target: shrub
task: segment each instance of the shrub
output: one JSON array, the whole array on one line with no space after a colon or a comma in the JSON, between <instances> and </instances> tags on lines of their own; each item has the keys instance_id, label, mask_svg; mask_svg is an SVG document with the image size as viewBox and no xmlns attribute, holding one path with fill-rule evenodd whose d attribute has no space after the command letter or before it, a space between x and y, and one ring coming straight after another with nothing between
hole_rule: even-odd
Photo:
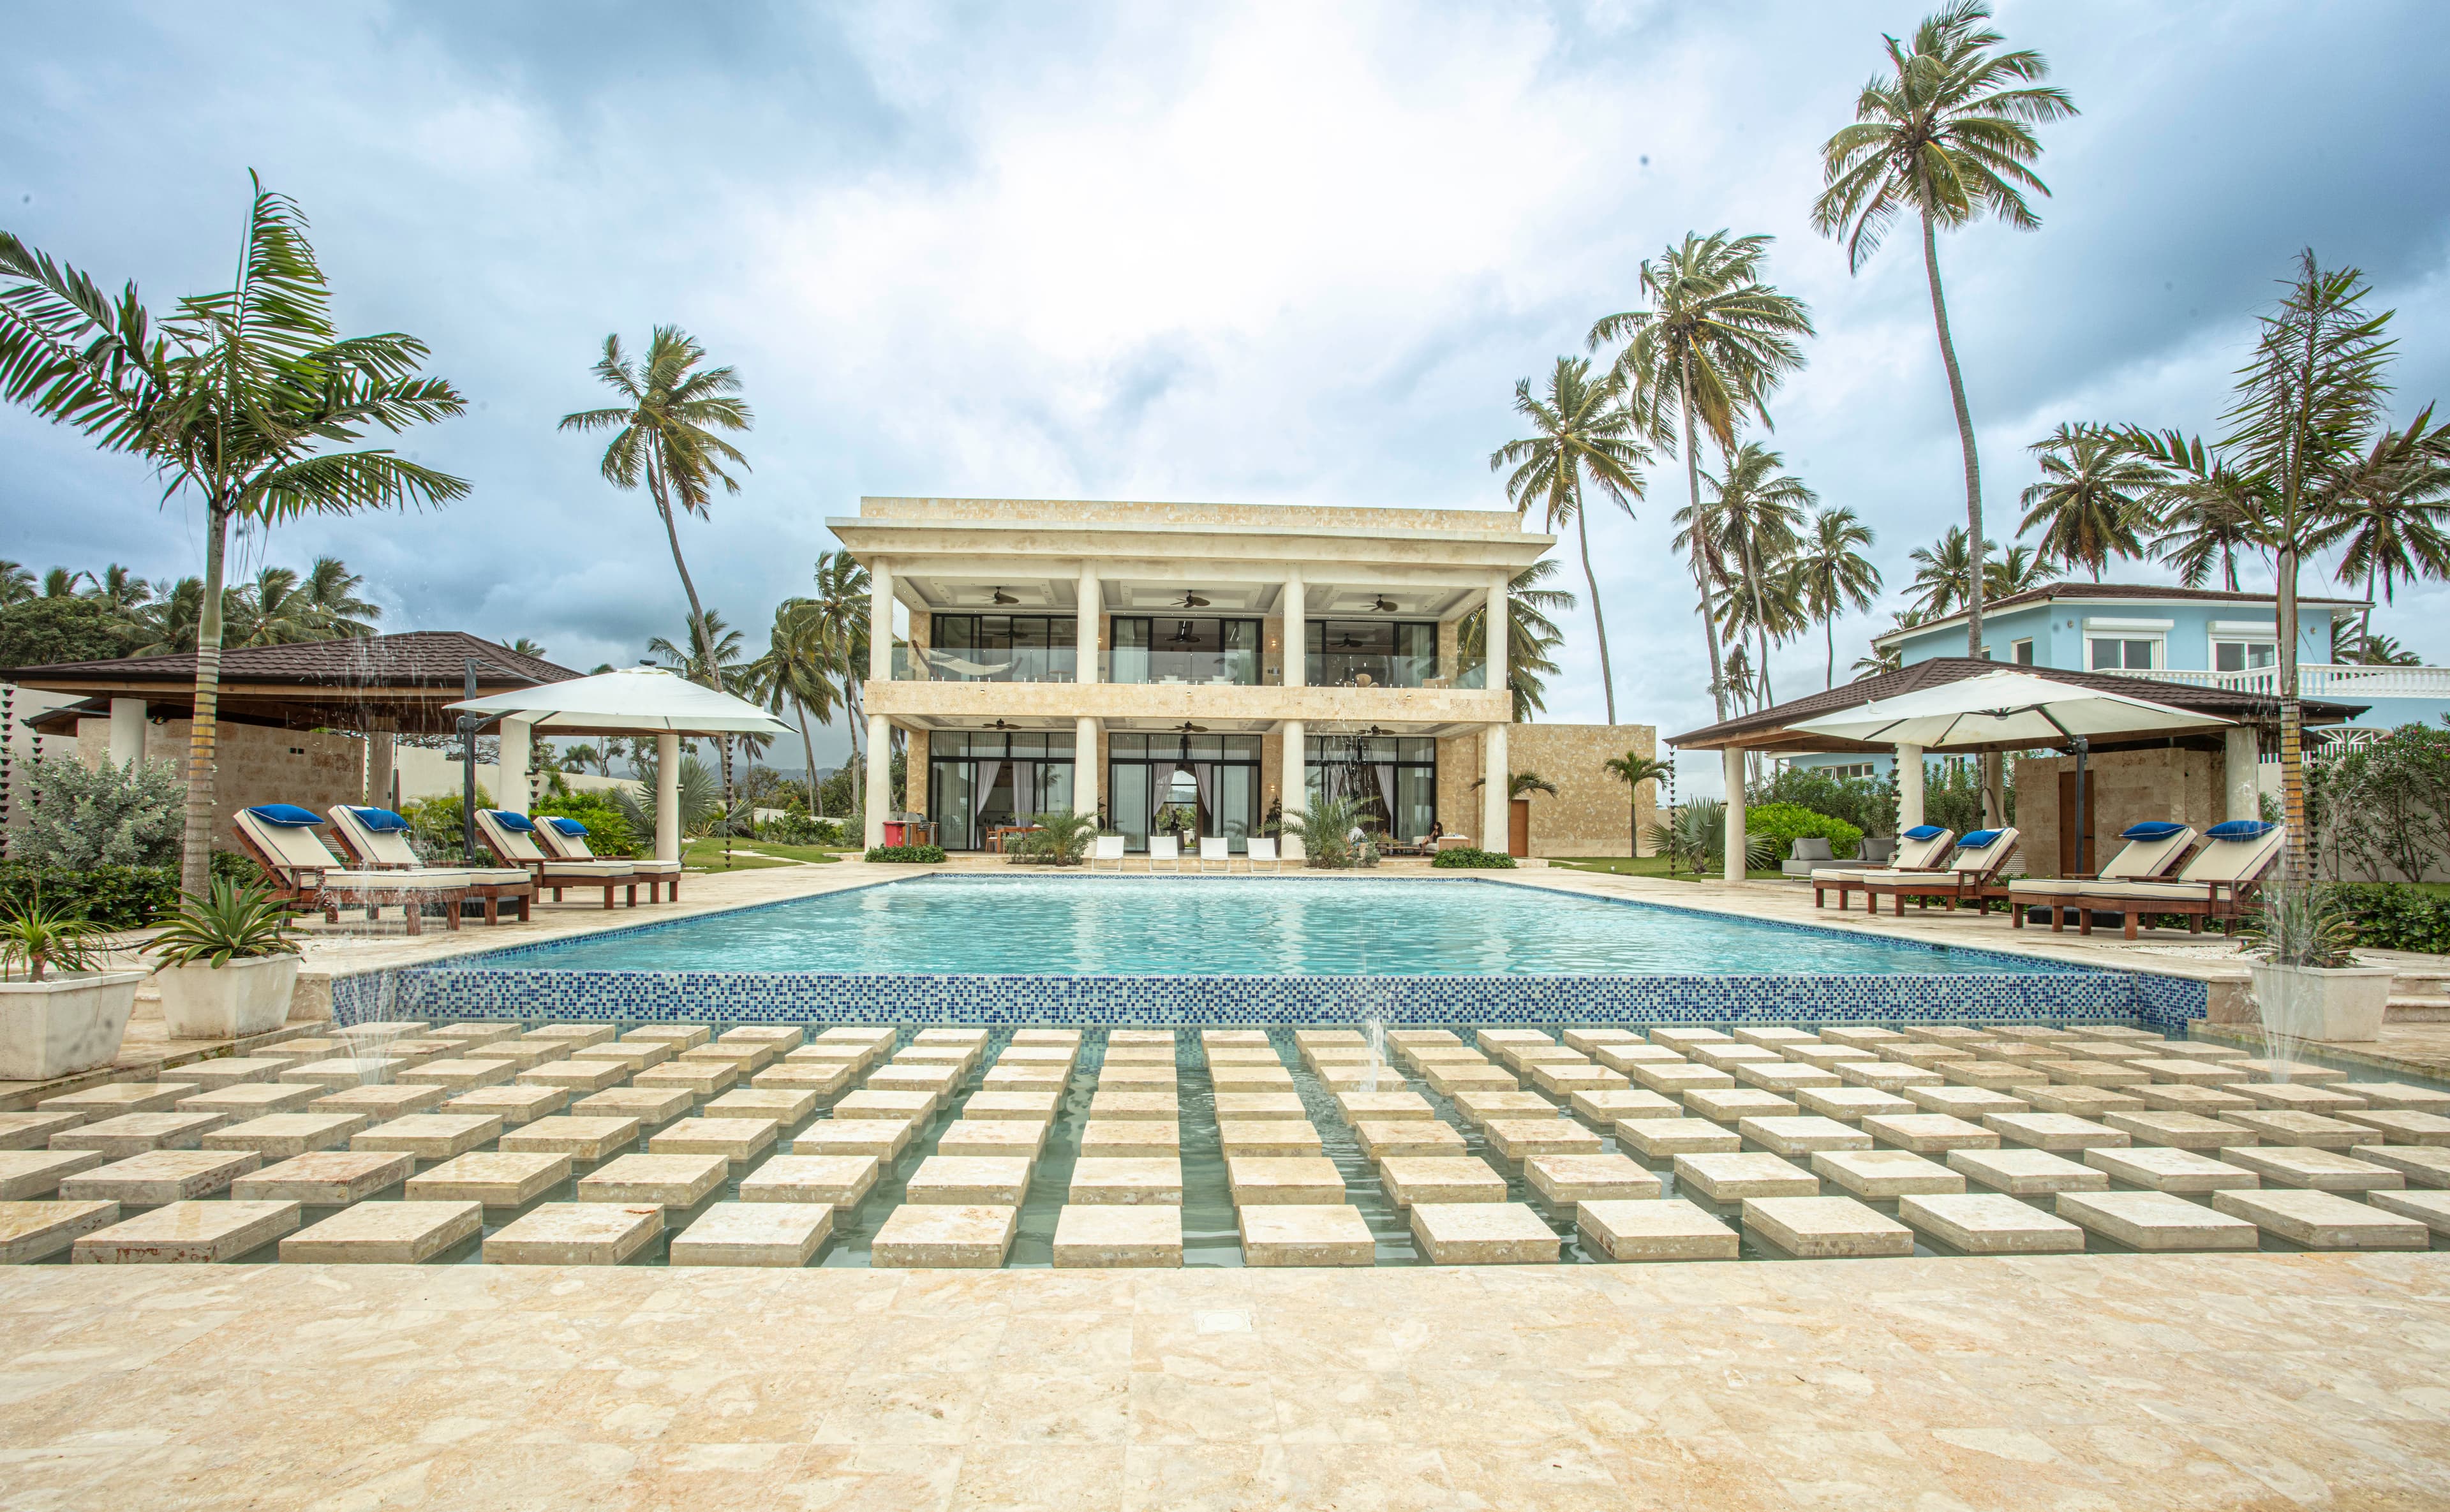
<instances>
[{"instance_id":1,"label":"shrub","mask_svg":"<svg viewBox=\"0 0 2450 1512\"><path fill-rule=\"evenodd\" d=\"M2336 875L2343 855L2378 878L2394 870L2410 882L2418 881L2450 850L2450 729L2408 723L2372 743L2354 746L2313 768L2308 796L2312 828Z\"/></svg>"},{"instance_id":2,"label":"shrub","mask_svg":"<svg viewBox=\"0 0 2450 1512\"><path fill-rule=\"evenodd\" d=\"M1459 847L1440 851L1432 858L1431 865L1436 868L1460 869L1513 869L1517 863L1510 855L1473 847Z\"/></svg>"},{"instance_id":3,"label":"shrub","mask_svg":"<svg viewBox=\"0 0 2450 1512\"><path fill-rule=\"evenodd\" d=\"M74 913L103 928L126 929L146 926L175 911L179 901L176 871L173 867L99 865L70 868L13 860L0 863L0 908L22 912L39 898L46 907Z\"/></svg>"},{"instance_id":4,"label":"shrub","mask_svg":"<svg viewBox=\"0 0 2450 1512\"><path fill-rule=\"evenodd\" d=\"M2342 884L2332 890L2356 926L2358 944L2365 947L2450 955L2450 900L2400 883Z\"/></svg>"},{"instance_id":5,"label":"shrub","mask_svg":"<svg viewBox=\"0 0 2450 1512\"><path fill-rule=\"evenodd\" d=\"M869 848L865 853L865 861L875 863L932 864L944 863L948 857L943 849L934 844L905 844L895 846L878 846Z\"/></svg>"},{"instance_id":6,"label":"shrub","mask_svg":"<svg viewBox=\"0 0 2450 1512\"><path fill-rule=\"evenodd\" d=\"M20 858L73 868L91 866L166 866L177 864L185 785L171 763L142 763L121 767L107 761L94 770L71 757L49 756L27 764L24 780L27 787L26 825L11 846Z\"/></svg>"},{"instance_id":7,"label":"shrub","mask_svg":"<svg viewBox=\"0 0 2450 1512\"><path fill-rule=\"evenodd\" d=\"M1863 832L1857 825L1790 803L1774 803L1745 810L1746 834L1766 841L1773 848L1774 858L1782 859L1790 855L1794 842L1799 838L1827 839L1834 856L1842 859L1857 856Z\"/></svg>"},{"instance_id":8,"label":"shrub","mask_svg":"<svg viewBox=\"0 0 2450 1512\"><path fill-rule=\"evenodd\" d=\"M1681 865L1699 874L1724 870L1725 804L1718 800L1697 800L1674 806L1667 820L1654 822L1647 833L1656 853L1668 857L1672 873ZM1779 859L1767 840L1748 826L1745 841L1746 871L1767 868Z\"/></svg>"},{"instance_id":9,"label":"shrub","mask_svg":"<svg viewBox=\"0 0 2450 1512\"><path fill-rule=\"evenodd\" d=\"M399 811L409 823L412 846L418 855L427 861L456 861L461 857L464 838L462 802L459 793L404 802ZM476 791L476 804L479 808L493 808L494 801L481 785Z\"/></svg>"},{"instance_id":10,"label":"shrub","mask_svg":"<svg viewBox=\"0 0 2450 1512\"><path fill-rule=\"evenodd\" d=\"M1790 804L1852 824L1859 834L1895 834L1896 796L1894 779L1838 778L1809 768L1788 767L1767 783L1753 785L1747 791L1748 813L1776 804Z\"/></svg>"},{"instance_id":11,"label":"shrub","mask_svg":"<svg viewBox=\"0 0 2450 1512\"><path fill-rule=\"evenodd\" d=\"M639 840L627 816L609 793L598 790L572 789L540 801L535 807L535 815L572 818L587 826L589 849L597 856L612 858L634 857L639 852Z\"/></svg>"},{"instance_id":12,"label":"shrub","mask_svg":"<svg viewBox=\"0 0 2450 1512\"><path fill-rule=\"evenodd\" d=\"M167 966L205 963L218 967L232 961L300 953L290 932L291 905L276 900L268 888L215 882L206 896L187 898L161 934L146 947Z\"/></svg>"},{"instance_id":13,"label":"shrub","mask_svg":"<svg viewBox=\"0 0 2450 1512\"><path fill-rule=\"evenodd\" d=\"M758 827L754 838L770 843L799 845L829 845L843 843L840 828L835 820L816 818L801 812L792 812Z\"/></svg>"}]
</instances>

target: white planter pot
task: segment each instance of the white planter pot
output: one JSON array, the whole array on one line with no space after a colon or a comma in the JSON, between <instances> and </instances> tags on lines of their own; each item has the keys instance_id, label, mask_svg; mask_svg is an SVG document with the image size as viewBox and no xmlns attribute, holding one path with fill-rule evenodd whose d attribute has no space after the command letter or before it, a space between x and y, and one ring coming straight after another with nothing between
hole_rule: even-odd
<instances>
[{"instance_id":1,"label":"white planter pot","mask_svg":"<svg viewBox=\"0 0 2450 1512\"><path fill-rule=\"evenodd\" d=\"M167 1035L174 1038L230 1039L271 1032L285 1023L300 964L297 955L279 955L237 960L219 966L202 962L164 967L157 974Z\"/></svg>"},{"instance_id":2,"label":"white planter pot","mask_svg":"<svg viewBox=\"0 0 2450 1512\"><path fill-rule=\"evenodd\" d=\"M146 974L140 972L54 974L38 982L20 980L0 981L0 1080L49 1080L110 1065L118 1053L132 1010L136 987Z\"/></svg>"},{"instance_id":3,"label":"white planter pot","mask_svg":"<svg viewBox=\"0 0 2450 1512\"><path fill-rule=\"evenodd\" d=\"M2385 1017L2395 969L2385 966L2321 968L2256 962L2250 968L2256 1000L2265 1027L2282 1034L2313 1040L2364 1042L2378 1040Z\"/></svg>"}]
</instances>

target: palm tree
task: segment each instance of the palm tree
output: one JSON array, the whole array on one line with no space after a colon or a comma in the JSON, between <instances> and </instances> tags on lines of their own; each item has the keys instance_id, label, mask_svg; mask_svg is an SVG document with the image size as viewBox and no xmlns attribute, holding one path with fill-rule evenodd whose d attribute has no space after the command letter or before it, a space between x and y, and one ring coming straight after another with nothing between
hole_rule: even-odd
<instances>
[{"instance_id":1,"label":"palm tree","mask_svg":"<svg viewBox=\"0 0 2450 1512\"><path fill-rule=\"evenodd\" d=\"M1734 239L1723 229L1705 238L1693 233L1639 267L1639 286L1652 307L1605 317L1592 326L1587 342L1594 351L1604 342L1624 340L1613 370L1624 377L1638 415L1653 438L1673 446L1679 430L1687 475L1689 514L1701 516L1697 432L1705 428L1723 451L1734 449L1737 427L1747 416L1765 417L1762 406L1783 378L1805 364L1799 339L1814 334L1807 305L1759 278L1772 237L1757 234ZM1710 613L1712 584L1708 564L1693 556L1719 717L1726 717L1720 650Z\"/></svg>"},{"instance_id":2,"label":"palm tree","mask_svg":"<svg viewBox=\"0 0 2450 1512\"><path fill-rule=\"evenodd\" d=\"M446 503L469 492L466 481L380 449L332 452L378 427L393 433L461 413L465 401L445 380L417 376L428 348L399 332L341 339L330 315L330 294L294 201L266 190L251 173L254 195L233 289L182 300L173 318L156 326L132 282L113 300L88 276L0 232L0 396L84 432L103 450L141 455L169 480L168 494L192 487L206 507L205 570L198 590L197 653L181 873L182 890L200 896L207 887L213 827L224 555L231 523L266 527L302 515Z\"/></svg>"},{"instance_id":3,"label":"palm tree","mask_svg":"<svg viewBox=\"0 0 2450 1512\"><path fill-rule=\"evenodd\" d=\"M2050 554L2017 541L1996 555L1986 555L1983 572L1985 601L1993 604L2005 598L2041 587L2054 579L2058 565Z\"/></svg>"},{"instance_id":4,"label":"palm tree","mask_svg":"<svg viewBox=\"0 0 2450 1512\"><path fill-rule=\"evenodd\" d=\"M685 632L691 641L687 649L661 635L650 638L647 649L686 678L709 688L738 693L749 674L740 632L729 628L718 611L696 611ZM733 742L756 739L746 735L717 736L721 764L721 799L728 817L734 804L733 768Z\"/></svg>"},{"instance_id":5,"label":"palm tree","mask_svg":"<svg viewBox=\"0 0 2450 1512\"><path fill-rule=\"evenodd\" d=\"M2362 632L2356 622L2344 619L2334 619L2331 623L2331 660L2336 663L2376 666L2421 666L2423 660L2418 653L2405 649L2392 637Z\"/></svg>"},{"instance_id":6,"label":"palm tree","mask_svg":"<svg viewBox=\"0 0 2450 1512\"><path fill-rule=\"evenodd\" d=\"M146 580L134 574L131 569L114 562L107 565L100 577L91 579L92 586L86 591L85 596L101 604L115 615L132 623L140 610L152 601L155 591L154 586Z\"/></svg>"},{"instance_id":7,"label":"palm tree","mask_svg":"<svg viewBox=\"0 0 2450 1512\"><path fill-rule=\"evenodd\" d=\"M1663 783L1673 778L1673 764L1657 761L1629 748L1624 755L1607 759L1603 765L1604 770L1627 785L1629 809L1628 857L1637 856L1639 828L1638 804L1641 785L1645 782Z\"/></svg>"},{"instance_id":8,"label":"palm tree","mask_svg":"<svg viewBox=\"0 0 2450 1512\"><path fill-rule=\"evenodd\" d=\"M1506 494L1521 514L1536 501L1544 507L1546 531L1552 533L1569 519L1574 524L1592 605L1608 724L1617 723L1604 623L1588 550L1585 500L1586 481L1597 484L1628 514L1644 489L1641 467L1649 454L1635 434L1634 416L1624 406L1624 385L1614 373L1593 381L1587 359L1559 357L1545 399L1534 397L1529 378L1517 381L1514 409L1531 422L1535 436L1507 443L1490 456L1490 470L1512 465Z\"/></svg>"},{"instance_id":9,"label":"palm tree","mask_svg":"<svg viewBox=\"0 0 2450 1512\"><path fill-rule=\"evenodd\" d=\"M2051 435L2029 447L2037 456L2043 478L2023 491L2022 501L2028 510L2018 528L2020 533L2041 525L2040 553L2088 568L2096 584L2110 557L2141 558L2149 552L2141 534L2156 527L2151 501L2169 478L2165 470L2123 446L2112 434L2097 426L2062 423Z\"/></svg>"},{"instance_id":10,"label":"palm tree","mask_svg":"<svg viewBox=\"0 0 2450 1512\"><path fill-rule=\"evenodd\" d=\"M34 597L34 580L31 573L18 562L0 558L0 608L10 607Z\"/></svg>"},{"instance_id":11,"label":"palm tree","mask_svg":"<svg viewBox=\"0 0 2450 1512\"><path fill-rule=\"evenodd\" d=\"M809 723L812 712L819 724L829 724L841 695L842 664L820 604L810 598L793 597L777 605L767 651L750 667L751 695L779 716L788 703L795 712L803 737L811 815L823 816L822 792L815 766Z\"/></svg>"},{"instance_id":12,"label":"palm tree","mask_svg":"<svg viewBox=\"0 0 2450 1512\"><path fill-rule=\"evenodd\" d=\"M1721 477L1705 477L1712 490L1716 524L1728 551L1742 564L1752 621L1760 649L1760 682L1765 696L1773 702L1768 672L1771 616L1764 599L1763 575L1796 551L1805 512L1818 502L1818 495L1799 479L1782 472L1783 455L1748 440L1729 455Z\"/></svg>"},{"instance_id":13,"label":"palm tree","mask_svg":"<svg viewBox=\"0 0 2450 1512\"><path fill-rule=\"evenodd\" d=\"M2226 591L2239 591L2238 555L2242 552L2267 552L2269 548L2264 522L2271 515L2271 503L2261 481L2226 467L2199 439L2171 432L2158 439L2155 455L2176 460L2154 506L2162 529L2152 544L2155 555L2178 572L2185 587L2201 588L2217 563Z\"/></svg>"},{"instance_id":14,"label":"palm tree","mask_svg":"<svg viewBox=\"0 0 2450 1512\"><path fill-rule=\"evenodd\" d=\"M1861 550L1875 544L1875 533L1849 508L1818 511L1798 559L1804 577L1808 611L1823 623L1826 665L1824 687L1834 688L1834 617L1844 611L1863 612L1871 608L1881 586L1881 574Z\"/></svg>"},{"instance_id":15,"label":"palm tree","mask_svg":"<svg viewBox=\"0 0 2450 1512\"><path fill-rule=\"evenodd\" d=\"M2066 91L2037 84L2049 71L2046 60L2034 51L1993 52L2004 38L1984 25L1991 13L1986 0L1956 0L1920 24L1909 51L1894 37L1884 37L1893 77L1875 76L1858 94L1856 123L1835 133L1823 146L1824 189L1812 211L1815 229L1846 242L1851 272L1859 271L1901 213L1918 217L1935 322L1960 438L1966 482L1968 539L1975 544L1967 605L1969 655L1980 656L1983 641L1980 563L1986 541L1974 425L1950 329L1936 254L1936 234L1992 215L2023 231L2039 226L2024 194L2050 192L2027 165L2042 149L2031 126L2077 113Z\"/></svg>"},{"instance_id":16,"label":"palm tree","mask_svg":"<svg viewBox=\"0 0 2450 1512\"><path fill-rule=\"evenodd\" d=\"M1577 602L1569 591L1545 586L1559 571L1555 560L1544 557L1512 575L1508 594L1508 683L1513 722L1526 723L1545 708L1545 679L1559 672L1553 654L1563 642L1563 632L1550 616L1572 611ZM1458 654L1463 665L1486 664L1487 611L1485 607L1469 611L1458 624Z\"/></svg>"},{"instance_id":17,"label":"palm tree","mask_svg":"<svg viewBox=\"0 0 2450 1512\"><path fill-rule=\"evenodd\" d=\"M522 636L503 643L504 649L515 654L539 660L546 659L546 648L528 637ZM591 762L595 759L593 750L589 749L586 759ZM582 747L573 747L573 755Z\"/></svg>"},{"instance_id":18,"label":"palm tree","mask_svg":"<svg viewBox=\"0 0 2450 1512\"><path fill-rule=\"evenodd\" d=\"M813 614L818 622L814 630L833 648L842 670L842 695L849 735L854 796L863 792L865 722L862 691L869 664L870 576L846 550L841 549L818 556L814 565Z\"/></svg>"},{"instance_id":19,"label":"palm tree","mask_svg":"<svg viewBox=\"0 0 2450 1512\"><path fill-rule=\"evenodd\" d=\"M92 581L91 573L82 571L72 571L64 567L54 567L46 572L42 581L42 596L48 598L66 598L79 596L79 583Z\"/></svg>"},{"instance_id":20,"label":"palm tree","mask_svg":"<svg viewBox=\"0 0 2450 1512\"><path fill-rule=\"evenodd\" d=\"M1864 656L1857 659L1850 668L1854 681L1859 682L1868 678L1900 670L1903 667L1901 647L1893 646L1885 649L1876 648Z\"/></svg>"},{"instance_id":21,"label":"palm tree","mask_svg":"<svg viewBox=\"0 0 2450 1512\"><path fill-rule=\"evenodd\" d=\"M1968 601L1974 573L1974 557L1968 547L1966 531L1952 524L1933 547L1911 550L1909 559L1916 566L1910 586L1916 593L1914 608L1926 619L1943 618ZM1986 549L1996 550L1995 543L1985 542Z\"/></svg>"},{"instance_id":22,"label":"palm tree","mask_svg":"<svg viewBox=\"0 0 2450 1512\"><path fill-rule=\"evenodd\" d=\"M2450 576L2450 533L2443 529L2450 516L2450 423L2432 429L2430 405L2404 428L2378 435L2365 454L2340 470L2335 497L2308 542L2315 550L2342 549L2336 574L2343 579L2363 578L2366 602L2360 618L2359 639L2369 640L2374 597L2395 603L2395 582Z\"/></svg>"},{"instance_id":23,"label":"palm tree","mask_svg":"<svg viewBox=\"0 0 2450 1512\"><path fill-rule=\"evenodd\" d=\"M379 607L356 596L364 580L363 575L350 572L340 558L326 556L317 558L299 585L300 603L297 613L320 631L316 639L371 638L383 612Z\"/></svg>"}]
</instances>

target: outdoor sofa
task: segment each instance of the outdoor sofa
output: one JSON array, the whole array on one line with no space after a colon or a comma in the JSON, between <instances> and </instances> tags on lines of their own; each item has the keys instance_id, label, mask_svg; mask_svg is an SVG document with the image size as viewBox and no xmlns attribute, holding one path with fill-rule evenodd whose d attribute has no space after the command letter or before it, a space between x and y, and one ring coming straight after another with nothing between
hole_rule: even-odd
<instances>
[{"instance_id":1,"label":"outdoor sofa","mask_svg":"<svg viewBox=\"0 0 2450 1512\"><path fill-rule=\"evenodd\" d=\"M1901 918L1905 900L1912 898L1924 909L1935 899L1953 912L1960 902L1987 906L1989 900L2009 896L1999 875L2019 843L2019 831L2012 827L1970 832L1962 837L1945 870L1927 876L1900 875L1892 879L1866 878L1862 882L1870 911L1876 913L1877 901L1884 896L1894 899L1894 913Z\"/></svg>"}]
</instances>

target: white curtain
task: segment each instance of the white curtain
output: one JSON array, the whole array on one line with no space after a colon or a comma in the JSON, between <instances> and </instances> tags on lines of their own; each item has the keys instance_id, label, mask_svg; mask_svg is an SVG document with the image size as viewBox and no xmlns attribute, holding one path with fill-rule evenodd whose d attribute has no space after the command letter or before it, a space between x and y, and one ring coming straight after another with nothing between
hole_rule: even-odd
<instances>
[{"instance_id":1,"label":"white curtain","mask_svg":"<svg viewBox=\"0 0 2450 1512\"><path fill-rule=\"evenodd\" d=\"M1202 762L1191 765L1202 817L1201 833L1206 834L1215 819L1215 781L1214 764Z\"/></svg>"},{"instance_id":2,"label":"white curtain","mask_svg":"<svg viewBox=\"0 0 2450 1512\"><path fill-rule=\"evenodd\" d=\"M980 762L974 764L974 785L972 795L972 825L974 844L983 843L984 836L980 833L979 822L991 796L997 776L1004 764L1001 762Z\"/></svg>"},{"instance_id":3,"label":"white curtain","mask_svg":"<svg viewBox=\"0 0 2450 1512\"><path fill-rule=\"evenodd\" d=\"M1013 789L1013 809L1016 823L1034 817L1039 810L1037 792L1037 775L1041 764L1034 761L1016 760L1011 764L1014 769Z\"/></svg>"},{"instance_id":4,"label":"white curtain","mask_svg":"<svg viewBox=\"0 0 2450 1512\"><path fill-rule=\"evenodd\" d=\"M1374 763L1373 769L1387 822L1386 834L1391 840L1402 841L1408 838L1397 833L1400 817L1397 805L1397 768L1393 763Z\"/></svg>"}]
</instances>

